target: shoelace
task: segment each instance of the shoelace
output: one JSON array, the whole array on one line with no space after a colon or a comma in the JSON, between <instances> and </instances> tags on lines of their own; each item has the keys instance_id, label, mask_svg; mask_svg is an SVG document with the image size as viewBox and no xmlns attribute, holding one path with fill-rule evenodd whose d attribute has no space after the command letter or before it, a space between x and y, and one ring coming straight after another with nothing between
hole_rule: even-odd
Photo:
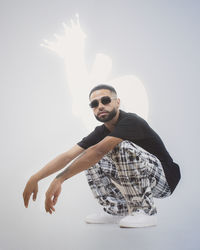
<instances>
[{"instance_id":1,"label":"shoelace","mask_svg":"<svg viewBox=\"0 0 200 250\"><path fill-rule=\"evenodd\" d=\"M137 213L144 213L144 211L140 209L138 209L134 212Z\"/></svg>"},{"instance_id":2,"label":"shoelace","mask_svg":"<svg viewBox=\"0 0 200 250\"><path fill-rule=\"evenodd\" d=\"M132 212L131 215L141 214L145 214L146 213L142 210L140 209L136 209L138 210Z\"/></svg>"}]
</instances>

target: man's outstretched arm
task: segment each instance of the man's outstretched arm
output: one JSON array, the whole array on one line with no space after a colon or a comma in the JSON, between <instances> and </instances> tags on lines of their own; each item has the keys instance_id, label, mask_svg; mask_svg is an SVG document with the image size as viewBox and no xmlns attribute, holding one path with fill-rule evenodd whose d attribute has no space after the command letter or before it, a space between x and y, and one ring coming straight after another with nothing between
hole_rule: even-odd
<instances>
[{"instance_id":1,"label":"man's outstretched arm","mask_svg":"<svg viewBox=\"0 0 200 250\"><path fill-rule=\"evenodd\" d=\"M26 185L24 190L23 195L24 203L25 207L28 207L29 200L31 195L33 194L33 200L35 201L37 196L38 188L38 182L42 179L62 169L63 168L70 162L74 159L84 151L85 150L77 145L76 145L69 150L59 155L54 159L51 161L35 174L32 176L31 176Z\"/></svg>"},{"instance_id":2,"label":"man's outstretched arm","mask_svg":"<svg viewBox=\"0 0 200 250\"><path fill-rule=\"evenodd\" d=\"M46 211L47 212L52 213L52 211L55 211L54 207L57 201L59 195L61 191L61 186L64 181L77 174L89 168L95 164L107 153L111 150L118 144L123 140L115 137L107 136L100 142L84 151L84 153L79 157L68 167L55 178L52 182L46 193L45 207Z\"/></svg>"}]
</instances>

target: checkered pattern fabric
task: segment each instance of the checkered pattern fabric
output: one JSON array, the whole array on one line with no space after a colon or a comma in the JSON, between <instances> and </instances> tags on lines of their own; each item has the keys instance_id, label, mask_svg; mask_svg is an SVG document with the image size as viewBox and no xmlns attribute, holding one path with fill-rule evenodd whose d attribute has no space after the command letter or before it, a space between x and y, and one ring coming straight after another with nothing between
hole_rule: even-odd
<instances>
[{"instance_id":1,"label":"checkered pattern fabric","mask_svg":"<svg viewBox=\"0 0 200 250\"><path fill-rule=\"evenodd\" d=\"M142 208L147 214L152 215L157 212L153 199L153 197L162 198L169 196L171 194L161 163L158 158L143 149L137 145L129 141L123 141L107 154L96 164L87 170L85 171L87 179L95 198L96 198L106 212L113 215L126 215L137 210Z\"/></svg>"}]
</instances>

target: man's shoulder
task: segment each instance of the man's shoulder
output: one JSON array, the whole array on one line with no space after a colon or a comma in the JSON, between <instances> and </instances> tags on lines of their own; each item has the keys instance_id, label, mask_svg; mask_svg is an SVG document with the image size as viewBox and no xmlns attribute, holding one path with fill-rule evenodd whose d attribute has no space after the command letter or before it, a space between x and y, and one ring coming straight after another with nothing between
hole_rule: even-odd
<instances>
[{"instance_id":1,"label":"man's shoulder","mask_svg":"<svg viewBox=\"0 0 200 250\"><path fill-rule=\"evenodd\" d=\"M141 122L146 122L144 119L137 114L132 112L126 112L122 110L120 110L120 117L119 121L126 120L126 121Z\"/></svg>"},{"instance_id":2,"label":"man's shoulder","mask_svg":"<svg viewBox=\"0 0 200 250\"><path fill-rule=\"evenodd\" d=\"M101 125L99 125L94 128L94 132L103 132L105 130L106 126L103 124Z\"/></svg>"}]
</instances>

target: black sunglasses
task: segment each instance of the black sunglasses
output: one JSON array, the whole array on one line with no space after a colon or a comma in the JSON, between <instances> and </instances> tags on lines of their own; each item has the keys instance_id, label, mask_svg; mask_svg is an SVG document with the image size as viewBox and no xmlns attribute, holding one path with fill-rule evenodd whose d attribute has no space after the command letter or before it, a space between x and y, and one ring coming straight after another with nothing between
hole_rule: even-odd
<instances>
[{"instance_id":1,"label":"black sunglasses","mask_svg":"<svg viewBox=\"0 0 200 250\"><path fill-rule=\"evenodd\" d=\"M103 96L100 100L103 105L106 105L110 103L112 99L116 99L117 98L112 98L108 96ZM92 101L89 105L91 108L95 108L99 106L99 100L96 99Z\"/></svg>"}]
</instances>

